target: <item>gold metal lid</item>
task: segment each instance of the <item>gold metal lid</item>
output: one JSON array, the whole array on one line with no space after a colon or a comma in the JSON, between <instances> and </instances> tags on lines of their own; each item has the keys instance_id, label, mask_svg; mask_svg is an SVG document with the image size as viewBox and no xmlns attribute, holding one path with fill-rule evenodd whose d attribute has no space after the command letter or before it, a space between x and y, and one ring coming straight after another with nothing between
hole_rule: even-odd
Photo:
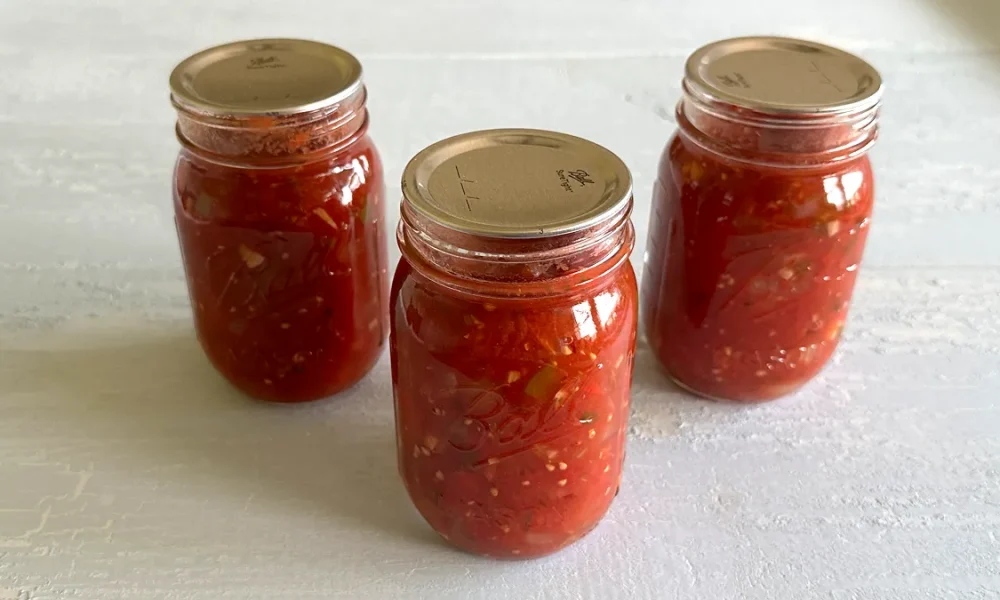
<instances>
[{"instance_id":1,"label":"gold metal lid","mask_svg":"<svg viewBox=\"0 0 1000 600\"><path fill-rule=\"evenodd\" d=\"M816 114L845 113L871 108L879 103L882 91L882 80L877 70L859 57L832 47L808 41L778 37L745 37L719 41L700 48L686 62L686 80L713 99L761 112Z\"/></svg>"},{"instance_id":2,"label":"gold metal lid","mask_svg":"<svg viewBox=\"0 0 1000 600\"><path fill-rule=\"evenodd\" d=\"M488 237L511 238L538 238L579 231L627 210L632 198L631 174L622 160L606 148L581 138L548 131L525 129L498 129L466 133L437 142L419 153L407 164L402 177L404 203L433 222L457 231Z\"/></svg>"},{"instance_id":3,"label":"gold metal lid","mask_svg":"<svg viewBox=\"0 0 1000 600\"><path fill-rule=\"evenodd\" d=\"M186 59L176 66L170 77L171 99L178 107L200 113L221 116L253 115L257 114L286 115L308 112L337 104L352 95L362 87L362 69L358 60L345 50L319 42L291 39L259 39L229 43L204 50Z\"/></svg>"}]
</instances>

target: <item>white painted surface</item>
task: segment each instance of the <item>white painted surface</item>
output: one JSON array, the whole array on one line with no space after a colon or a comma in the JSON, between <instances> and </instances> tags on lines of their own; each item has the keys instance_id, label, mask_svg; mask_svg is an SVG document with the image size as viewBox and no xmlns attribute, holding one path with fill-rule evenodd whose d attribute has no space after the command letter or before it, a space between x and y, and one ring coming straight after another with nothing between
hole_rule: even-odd
<instances>
[{"instance_id":1,"label":"white painted surface","mask_svg":"<svg viewBox=\"0 0 1000 600\"><path fill-rule=\"evenodd\" d=\"M781 0L694 2L655 0L377 1L362 14L352 2L291 0L273 3L179 0L0 0L0 600L100 599L549 598L980 600L1000 597L1000 79L1000 4L993 0ZM888 86L882 141L875 154L880 180L877 214L847 336L833 366L795 398L748 410L689 400L665 383L641 344L625 485L605 522L583 542L547 560L497 564L443 547L411 508L395 472L387 359L357 389L329 403L294 410L249 403L228 389L210 369L193 340L167 191L175 148L165 77L175 61L202 47L240 37L284 35L330 40L358 52L367 69L375 129L392 185L409 155L436 139L468 129L501 126L541 126L587 136L617 151L635 171L639 265L656 156L670 133L683 57L701 42L751 32L809 36L861 52L883 70Z\"/></svg>"}]
</instances>

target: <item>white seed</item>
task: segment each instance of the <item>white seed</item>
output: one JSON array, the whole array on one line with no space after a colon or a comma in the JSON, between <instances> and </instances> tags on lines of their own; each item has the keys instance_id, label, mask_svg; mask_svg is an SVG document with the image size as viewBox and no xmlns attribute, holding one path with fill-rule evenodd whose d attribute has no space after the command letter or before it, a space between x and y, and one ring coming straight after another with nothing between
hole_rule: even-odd
<instances>
[{"instance_id":1,"label":"white seed","mask_svg":"<svg viewBox=\"0 0 1000 600\"><path fill-rule=\"evenodd\" d=\"M514 370L508 372L507 379L507 383L513 383L519 380L522 374L518 371L512 371Z\"/></svg>"},{"instance_id":2,"label":"white seed","mask_svg":"<svg viewBox=\"0 0 1000 600\"><path fill-rule=\"evenodd\" d=\"M503 525L502 524L501 529L505 534L510 532L510 527L507 525Z\"/></svg>"},{"instance_id":3,"label":"white seed","mask_svg":"<svg viewBox=\"0 0 1000 600\"><path fill-rule=\"evenodd\" d=\"M418 458L420 454L420 451L418 446L414 444L413 452L413 456L414 458Z\"/></svg>"},{"instance_id":4,"label":"white seed","mask_svg":"<svg viewBox=\"0 0 1000 600\"><path fill-rule=\"evenodd\" d=\"M489 303L485 303L483 306L484 310L488 311L486 312L491 312L496 309L495 305Z\"/></svg>"},{"instance_id":5,"label":"white seed","mask_svg":"<svg viewBox=\"0 0 1000 600\"><path fill-rule=\"evenodd\" d=\"M522 482L522 486L526 487L530 486L530 482L529 480L525 480L523 481Z\"/></svg>"},{"instance_id":6,"label":"white seed","mask_svg":"<svg viewBox=\"0 0 1000 600\"><path fill-rule=\"evenodd\" d=\"M266 385L272 385L273 383L274 382L270 379L265 378L264 380L263 380Z\"/></svg>"},{"instance_id":7,"label":"white seed","mask_svg":"<svg viewBox=\"0 0 1000 600\"><path fill-rule=\"evenodd\" d=\"M252 250L248 247L246 245L240 244L238 248L238 253L249 269L254 269L262 265L265 261L264 256Z\"/></svg>"},{"instance_id":8,"label":"white seed","mask_svg":"<svg viewBox=\"0 0 1000 600\"><path fill-rule=\"evenodd\" d=\"M597 433L595 429L591 429L589 432L588 436L591 440L592 439L596 436Z\"/></svg>"},{"instance_id":9,"label":"white seed","mask_svg":"<svg viewBox=\"0 0 1000 600\"><path fill-rule=\"evenodd\" d=\"M498 492L499 493L497 488L491 488L490 491L491 496L496 497L498 496Z\"/></svg>"},{"instance_id":10,"label":"white seed","mask_svg":"<svg viewBox=\"0 0 1000 600\"><path fill-rule=\"evenodd\" d=\"M558 450L550 450L547 452L547 456L550 460L551 459L555 458L558 454Z\"/></svg>"},{"instance_id":11,"label":"white seed","mask_svg":"<svg viewBox=\"0 0 1000 600\"><path fill-rule=\"evenodd\" d=\"M610 466L608 465L606 465L603 471L604 473L608 473L610 469Z\"/></svg>"},{"instance_id":12,"label":"white seed","mask_svg":"<svg viewBox=\"0 0 1000 600\"><path fill-rule=\"evenodd\" d=\"M444 474L440 471L436 471L435 476L436 479L440 481L443 481L444 479Z\"/></svg>"},{"instance_id":13,"label":"white seed","mask_svg":"<svg viewBox=\"0 0 1000 600\"><path fill-rule=\"evenodd\" d=\"M555 465L554 465L550 463L546 464L546 469L551 472L555 470Z\"/></svg>"},{"instance_id":14,"label":"white seed","mask_svg":"<svg viewBox=\"0 0 1000 600\"><path fill-rule=\"evenodd\" d=\"M281 329L286 330L290 328L292 326L288 323L283 323L280 325Z\"/></svg>"},{"instance_id":15,"label":"white seed","mask_svg":"<svg viewBox=\"0 0 1000 600\"><path fill-rule=\"evenodd\" d=\"M566 479L562 479L557 482L558 485L561 486L561 487L566 485L568 480Z\"/></svg>"},{"instance_id":16,"label":"white seed","mask_svg":"<svg viewBox=\"0 0 1000 600\"><path fill-rule=\"evenodd\" d=\"M571 355L573 352L572 348L568 346L563 346L561 350L562 354L565 355Z\"/></svg>"},{"instance_id":17,"label":"white seed","mask_svg":"<svg viewBox=\"0 0 1000 600\"><path fill-rule=\"evenodd\" d=\"M421 453L425 456L430 456L430 451L427 447L421 446L420 449Z\"/></svg>"},{"instance_id":18,"label":"white seed","mask_svg":"<svg viewBox=\"0 0 1000 600\"><path fill-rule=\"evenodd\" d=\"M514 555L518 555L522 552L520 551L521 550L515 549L510 552Z\"/></svg>"},{"instance_id":19,"label":"white seed","mask_svg":"<svg viewBox=\"0 0 1000 600\"><path fill-rule=\"evenodd\" d=\"M559 462L558 465L558 466L561 471L563 471L567 470L568 466L567 463L563 462Z\"/></svg>"},{"instance_id":20,"label":"white seed","mask_svg":"<svg viewBox=\"0 0 1000 600\"><path fill-rule=\"evenodd\" d=\"M439 439L434 436L428 435L424 440L427 447L432 451L437 447Z\"/></svg>"}]
</instances>

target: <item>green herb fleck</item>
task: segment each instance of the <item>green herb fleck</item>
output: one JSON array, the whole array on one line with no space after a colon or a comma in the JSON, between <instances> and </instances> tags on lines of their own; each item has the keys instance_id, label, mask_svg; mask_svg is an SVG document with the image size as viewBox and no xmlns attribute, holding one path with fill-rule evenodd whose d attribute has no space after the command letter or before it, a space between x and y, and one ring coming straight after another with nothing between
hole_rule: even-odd
<instances>
[{"instance_id":1,"label":"green herb fleck","mask_svg":"<svg viewBox=\"0 0 1000 600\"><path fill-rule=\"evenodd\" d=\"M209 218L212 214L212 210L216 202L215 198L206 193L200 193L197 197L194 204L194 215L201 218Z\"/></svg>"},{"instance_id":2,"label":"green herb fleck","mask_svg":"<svg viewBox=\"0 0 1000 600\"><path fill-rule=\"evenodd\" d=\"M562 384L563 375L559 370L554 367L549 365L545 365L529 380L525 387L525 393L529 396L538 400L552 400Z\"/></svg>"}]
</instances>

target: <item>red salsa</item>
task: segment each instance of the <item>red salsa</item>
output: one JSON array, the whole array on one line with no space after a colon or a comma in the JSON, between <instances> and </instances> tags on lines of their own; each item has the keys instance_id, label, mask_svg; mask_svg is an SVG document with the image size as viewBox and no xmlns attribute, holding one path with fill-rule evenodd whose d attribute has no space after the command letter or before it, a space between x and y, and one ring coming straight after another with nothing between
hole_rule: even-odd
<instances>
[{"instance_id":1,"label":"red salsa","mask_svg":"<svg viewBox=\"0 0 1000 600\"><path fill-rule=\"evenodd\" d=\"M399 465L407 490L420 513L441 536L463 550L499 558L528 558L549 554L579 539L595 527L616 496L622 473L637 317L636 279L628 258L634 239L628 216L630 186L614 189L601 224L551 238L488 240L481 234L447 235L419 214L419 200L404 199L399 238L404 257L396 272L391 293L391 346ZM459 135L458 147L464 138L505 136L510 158L519 160L519 144L531 148L550 141L573 147L584 141L547 132L518 130ZM486 184L493 177L487 156L458 163L468 192L485 196L484 189L494 190L490 203L507 202L502 187ZM625 166L605 149L591 144L583 148L626 176ZM423 155L417 155L406 172L420 171ZM552 190L566 190L552 168ZM458 255L438 251L457 245L466 251ZM542 160L559 162L559 151Z\"/></svg>"},{"instance_id":2,"label":"red salsa","mask_svg":"<svg viewBox=\"0 0 1000 600\"><path fill-rule=\"evenodd\" d=\"M179 110L178 135L183 147L175 168L174 197L177 229L199 341L213 364L234 385L255 398L281 402L309 401L334 394L356 383L370 370L381 352L387 332L387 274L384 232L384 188L381 161L368 135L363 86L330 105L296 114L209 114L185 104L198 91L175 86L174 101ZM274 56L293 70L304 49L280 40L275 48L248 43L237 69ZM321 50L336 59L343 51L324 46ZM261 90L270 90L271 81L258 82ZM310 41L305 49L315 53Z\"/></svg>"},{"instance_id":3,"label":"red salsa","mask_svg":"<svg viewBox=\"0 0 1000 600\"><path fill-rule=\"evenodd\" d=\"M872 169L866 154L877 133L877 98L858 113L810 118L795 113L778 116L706 99L689 79L685 81L686 94L677 112L679 128L661 158L651 213L642 295L644 329L651 347L672 378L681 386L706 397L749 402L770 400L794 391L816 375L833 354L843 330L870 223L874 192ZM745 80L753 80L752 70L739 73Z\"/></svg>"}]
</instances>

